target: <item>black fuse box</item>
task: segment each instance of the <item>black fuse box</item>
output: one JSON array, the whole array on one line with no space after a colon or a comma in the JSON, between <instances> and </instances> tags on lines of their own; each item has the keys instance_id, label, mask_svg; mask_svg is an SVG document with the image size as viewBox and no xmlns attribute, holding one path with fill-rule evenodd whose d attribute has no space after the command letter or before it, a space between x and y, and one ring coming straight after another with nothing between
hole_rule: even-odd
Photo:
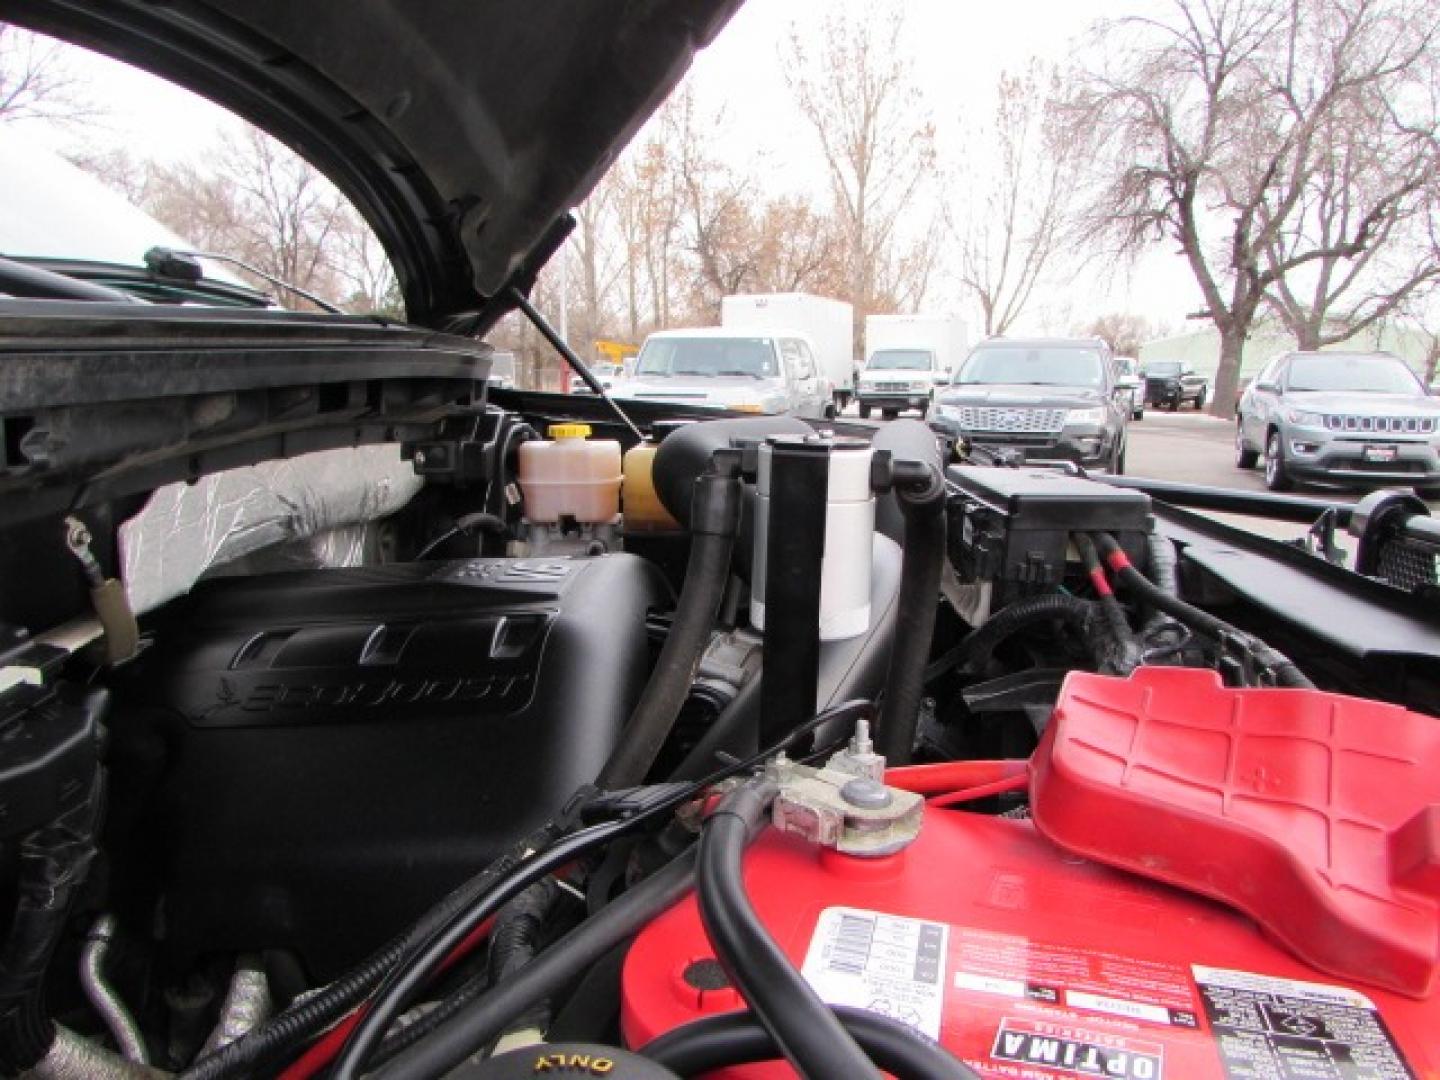
<instances>
[{"instance_id":1,"label":"black fuse box","mask_svg":"<svg viewBox=\"0 0 1440 1080\"><path fill-rule=\"evenodd\" d=\"M1063 581L1071 532L1106 532L1114 534L1134 561L1142 562L1144 537L1151 527L1150 500L1144 493L1115 487L1054 469L954 466L945 473L952 489L948 510L949 554L961 583L990 582L1020 587L1020 591L1059 585Z\"/></svg>"}]
</instances>

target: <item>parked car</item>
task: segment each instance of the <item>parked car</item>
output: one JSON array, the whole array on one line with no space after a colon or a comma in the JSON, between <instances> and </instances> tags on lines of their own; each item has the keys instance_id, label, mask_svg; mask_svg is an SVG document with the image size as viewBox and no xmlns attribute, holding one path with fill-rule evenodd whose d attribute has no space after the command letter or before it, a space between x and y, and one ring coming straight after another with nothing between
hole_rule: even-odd
<instances>
[{"instance_id":1,"label":"parked car","mask_svg":"<svg viewBox=\"0 0 1440 1080\"><path fill-rule=\"evenodd\" d=\"M813 343L803 334L785 331L760 333L723 328L699 328L662 331L649 335L641 349L632 376L617 381L611 391L614 398L714 407L752 413L790 413L807 418L825 418L835 415L831 384L818 371Z\"/></svg>"},{"instance_id":2,"label":"parked car","mask_svg":"<svg viewBox=\"0 0 1440 1080\"><path fill-rule=\"evenodd\" d=\"M1130 416L1132 420L1144 420L1144 382L1140 374L1139 361L1133 357L1116 357L1118 375L1116 385L1128 394L1130 406Z\"/></svg>"},{"instance_id":3,"label":"parked car","mask_svg":"<svg viewBox=\"0 0 1440 1080\"><path fill-rule=\"evenodd\" d=\"M1175 411L1187 402L1191 402L1197 411L1203 409L1208 397L1208 380L1188 366L1178 361L1153 361L1146 364L1143 371L1144 387L1143 403Z\"/></svg>"},{"instance_id":4,"label":"parked car","mask_svg":"<svg viewBox=\"0 0 1440 1080\"><path fill-rule=\"evenodd\" d=\"M989 340L973 348L950 385L937 398L931 422L944 432L971 445L1017 452L1027 461L1065 460L1122 474L1125 467L1127 422L1131 411L1129 392L1119 386L1117 368L1107 344L1097 339Z\"/></svg>"},{"instance_id":5,"label":"parked car","mask_svg":"<svg viewBox=\"0 0 1440 1080\"><path fill-rule=\"evenodd\" d=\"M1267 487L1282 492L1299 480L1368 486L1400 482L1424 488L1432 495L1440 494L1440 405L1410 368L1396 356L1381 353L1291 352L1272 360L1245 392L1238 405L1235 465L1247 470L1263 459Z\"/></svg>"},{"instance_id":6,"label":"parked car","mask_svg":"<svg viewBox=\"0 0 1440 1080\"><path fill-rule=\"evenodd\" d=\"M591 370L606 391L610 391L625 375L625 369L623 364L603 362L589 365ZM590 387L579 374L570 376L569 383L570 394L587 394L591 393Z\"/></svg>"}]
</instances>

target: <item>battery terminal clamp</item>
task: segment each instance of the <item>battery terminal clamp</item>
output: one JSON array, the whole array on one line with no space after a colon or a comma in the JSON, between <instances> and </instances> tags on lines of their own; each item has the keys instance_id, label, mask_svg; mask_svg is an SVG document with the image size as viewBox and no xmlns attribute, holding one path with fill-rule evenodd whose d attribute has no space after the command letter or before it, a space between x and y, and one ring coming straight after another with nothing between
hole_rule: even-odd
<instances>
[{"instance_id":1,"label":"battery terminal clamp","mask_svg":"<svg viewBox=\"0 0 1440 1080\"><path fill-rule=\"evenodd\" d=\"M885 758L874 751L867 720L857 719L854 738L819 768L803 765L780 754L767 765L766 775L780 790L772 805L772 823L780 831L797 835L815 844L860 858L882 857L903 850L919 835L924 797L884 784Z\"/></svg>"}]
</instances>

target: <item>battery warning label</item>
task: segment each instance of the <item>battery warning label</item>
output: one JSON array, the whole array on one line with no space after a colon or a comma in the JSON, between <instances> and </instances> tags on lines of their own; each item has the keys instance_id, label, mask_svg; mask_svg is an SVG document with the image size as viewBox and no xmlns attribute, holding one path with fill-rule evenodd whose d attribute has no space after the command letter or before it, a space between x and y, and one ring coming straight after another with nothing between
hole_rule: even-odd
<instances>
[{"instance_id":1,"label":"battery warning label","mask_svg":"<svg viewBox=\"0 0 1440 1080\"><path fill-rule=\"evenodd\" d=\"M1415 1078L1375 1007L1365 995L1351 989L1195 965L1194 976L1227 1076L1233 1080L1408 1080Z\"/></svg>"}]
</instances>

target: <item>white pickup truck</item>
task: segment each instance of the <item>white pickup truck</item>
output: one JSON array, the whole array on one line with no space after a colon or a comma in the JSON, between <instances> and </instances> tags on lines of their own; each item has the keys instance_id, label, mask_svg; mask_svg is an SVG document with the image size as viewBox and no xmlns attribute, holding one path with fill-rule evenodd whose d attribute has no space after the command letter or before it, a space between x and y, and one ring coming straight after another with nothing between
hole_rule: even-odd
<instances>
[{"instance_id":1,"label":"white pickup truck","mask_svg":"<svg viewBox=\"0 0 1440 1080\"><path fill-rule=\"evenodd\" d=\"M902 411L912 409L925 413L930 407L936 387L946 384L966 351L966 329L964 321L951 315L872 315L866 319L866 364L859 378L857 393L861 418L868 418L873 410L879 410L885 419L892 419Z\"/></svg>"}]
</instances>

